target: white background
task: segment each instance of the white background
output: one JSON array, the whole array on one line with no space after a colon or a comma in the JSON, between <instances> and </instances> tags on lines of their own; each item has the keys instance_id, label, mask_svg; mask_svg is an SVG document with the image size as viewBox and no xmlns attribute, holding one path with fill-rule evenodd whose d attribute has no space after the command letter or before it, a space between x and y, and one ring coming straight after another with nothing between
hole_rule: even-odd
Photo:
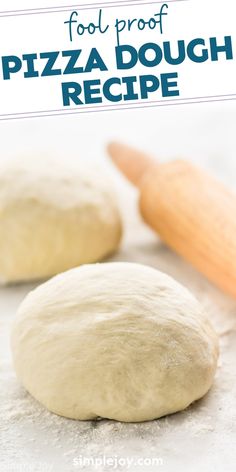
<instances>
[{"instance_id":1,"label":"white background","mask_svg":"<svg viewBox=\"0 0 236 472\"><path fill-rule=\"evenodd\" d=\"M154 68L146 68L138 63L135 68L125 71L117 71L115 66L114 49L116 43L113 25L116 18L125 18L142 17L147 19L160 9L161 4L149 4L137 6L138 0L133 7L104 8L103 12L104 22L108 22L111 26L109 32L105 34L86 35L76 38L70 43L67 27L63 23L68 19L73 8L66 12L51 13L36 15L9 17L0 18L0 50L1 56L14 54L20 57L24 54L71 49L83 49L78 64L85 67L90 49L96 45L109 69L106 73L95 70L91 73L37 78L23 78L24 65L22 71L12 75L11 80L3 80L0 75L0 115L6 114L63 109L61 82L87 80L100 78L102 82L113 76L124 76L146 74L161 75L159 73L178 72L178 87L180 91L180 99L184 101L193 97L203 97L221 95L236 94L236 63L234 59L226 61L224 53L219 54L219 61L196 64L187 59L180 66L170 66L163 61L160 65ZM209 37L217 37L219 44L224 44L224 36L232 36L234 53L236 54L235 39L235 0L214 1L188 0L186 1L169 3L168 16L163 19L164 34L161 36L158 29L137 32L136 27L130 32L121 32L121 44L129 43L139 47L144 43L150 41L161 43L169 39L174 46L178 39L183 39L187 42L198 37L204 37L209 47ZM13 8L17 9L42 7L46 6L75 5L76 1L60 0L54 2L18 1L0 2L0 10L4 11ZM98 8L79 11L79 18L84 24L98 17ZM76 112L83 111L84 105L76 106L64 107L64 112L71 112L72 107ZM162 100L161 91L150 94L149 102L155 100ZM39 71L42 71L45 61L37 61ZM56 66L63 67L66 61L61 58ZM104 99L103 104L115 107L112 103ZM135 102L126 102L123 106L133 106ZM89 4L88 0L83 4ZM97 103L96 108L101 105Z\"/></svg>"}]
</instances>

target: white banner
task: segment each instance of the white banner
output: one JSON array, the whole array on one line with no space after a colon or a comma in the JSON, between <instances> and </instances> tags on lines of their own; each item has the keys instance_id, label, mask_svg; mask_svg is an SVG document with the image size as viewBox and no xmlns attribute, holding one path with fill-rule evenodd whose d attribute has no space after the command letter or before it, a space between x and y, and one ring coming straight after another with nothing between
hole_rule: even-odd
<instances>
[{"instance_id":1,"label":"white banner","mask_svg":"<svg viewBox=\"0 0 236 472\"><path fill-rule=\"evenodd\" d=\"M142 107L174 105L215 100L232 100L236 98L236 78L235 9L234 0L215 1L187 0L158 1L132 0L124 1L84 4L0 12L0 119L10 119L78 113Z\"/></svg>"}]
</instances>

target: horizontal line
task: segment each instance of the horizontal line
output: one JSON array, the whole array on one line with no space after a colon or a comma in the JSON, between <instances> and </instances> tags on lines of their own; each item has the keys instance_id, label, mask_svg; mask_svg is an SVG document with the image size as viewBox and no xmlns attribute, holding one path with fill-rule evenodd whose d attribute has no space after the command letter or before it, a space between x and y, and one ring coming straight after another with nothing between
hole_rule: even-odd
<instances>
[{"instance_id":1,"label":"horizontal line","mask_svg":"<svg viewBox=\"0 0 236 472\"><path fill-rule=\"evenodd\" d=\"M36 10L32 11L32 10L28 12L26 9L26 11L22 10L23 12L22 14L20 10L18 11L21 13L11 13L11 11L7 12L7 14L1 14L2 12L0 11L0 18L5 18L18 16L22 16L37 15L44 14L59 13L64 12L71 11L71 7L67 6L69 7L55 7L56 9L55 10L47 11L40 11ZM112 5L101 4L100 7L103 9L113 8L128 7L157 4L170 3L174 3L190 1L191 0L170 0L162 1L156 0L158 1L153 1L133 3L120 4L116 5L114 1ZM97 6L89 6L81 8L79 5L76 9L81 11L88 10L92 10L98 8ZM61 8L60 10L56 8Z\"/></svg>"},{"instance_id":2,"label":"horizontal line","mask_svg":"<svg viewBox=\"0 0 236 472\"><path fill-rule=\"evenodd\" d=\"M0 14L15 13L30 12L50 10L55 10L61 8L77 8L89 6L100 6L104 4L104 2L100 1L102 2L95 3L97 2L91 3L68 5L63 5L52 7L43 7L30 9L10 10L4 11L0 11ZM128 0L117 1L117 3L115 0L110 2L106 2L107 5L110 5L116 3L118 4L127 3ZM179 0L175 0L173 1L177 1Z\"/></svg>"},{"instance_id":3,"label":"horizontal line","mask_svg":"<svg viewBox=\"0 0 236 472\"><path fill-rule=\"evenodd\" d=\"M48 10L52 10L54 11L58 9L62 9L66 8L68 9L77 8L81 9L81 7L92 7L96 8L96 7L104 5L103 1L98 3L82 4L68 5L64 5L52 7L48 7L29 9L14 10L0 11L0 15L3 14L14 13L17 15L18 13L29 12L38 12ZM148 2L150 1L145 2L145 4L160 3L174 3L186 1L190 1L188 0L158 0L155 2ZM111 5L116 4L122 6L123 6L123 4L127 3L127 0L121 0L123 1L118 1L106 2L105 6L106 5Z\"/></svg>"},{"instance_id":4,"label":"horizontal line","mask_svg":"<svg viewBox=\"0 0 236 472\"><path fill-rule=\"evenodd\" d=\"M51 113L43 114L27 116L19 116L4 118L0 118L0 121L5 121L21 119L37 118L44 117L52 117L66 115L73 115L81 113L97 113L101 112L120 111L128 110L145 108L171 106L197 104L214 102L227 101L231 101L236 100L236 96L229 98L214 98L210 100L206 100L186 101L181 102L180 100L174 103L165 101L161 103L157 104L150 104L148 103L141 105L136 106L135 104L129 107L126 106L122 107L105 108L97 110L96 109L89 111L83 109L72 111L63 112L57 113Z\"/></svg>"},{"instance_id":5,"label":"horizontal line","mask_svg":"<svg viewBox=\"0 0 236 472\"><path fill-rule=\"evenodd\" d=\"M144 105L149 103L152 104L160 103L179 102L184 101L209 99L220 98L225 98L236 97L236 93L234 94L228 94L204 96L180 98L171 99L167 100L158 100L149 102L139 101L135 101L134 105ZM40 110L24 112L13 113L5 114L0 114L0 117L9 116L13 116L26 115L38 113L56 113L61 111L66 112L66 110L71 111L78 110L78 107L70 108L64 108L48 110ZM103 104L105 105L89 106L82 106L83 110L94 109L92 110L111 107L116 108L116 105L110 104ZM125 102L122 107L122 108L126 106ZM118 104L117 107L121 107ZM208 100L211 101L213 100Z\"/></svg>"}]
</instances>

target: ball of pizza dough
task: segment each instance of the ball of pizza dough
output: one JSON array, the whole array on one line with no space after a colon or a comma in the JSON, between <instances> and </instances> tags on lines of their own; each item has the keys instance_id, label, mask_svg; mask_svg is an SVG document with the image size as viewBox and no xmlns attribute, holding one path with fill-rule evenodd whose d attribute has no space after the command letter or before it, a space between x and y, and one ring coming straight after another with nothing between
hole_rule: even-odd
<instances>
[{"instance_id":1,"label":"ball of pizza dough","mask_svg":"<svg viewBox=\"0 0 236 472\"><path fill-rule=\"evenodd\" d=\"M144 265L117 262L87 265L62 273L32 291L24 300L14 322L11 341L15 367L18 377L29 392L50 411L69 418L87 420L100 417L129 422L151 420L183 409L206 393L212 384L218 357L218 338L202 312L202 308L189 291L165 274Z\"/></svg>"},{"instance_id":2,"label":"ball of pizza dough","mask_svg":"<svg viewBox=\"0 0 236 472\"><path fill-rule=\"evenodd\" d=\"M81 162L73 165L72 161L44 157L18 159L8 163L1 163L0 169L0 283L6 283L45 278L79 265L99 261L114 251L118 246L121 235L121 221L113 191L102 169L94 169Z\"/></svg>"}]
</instances>

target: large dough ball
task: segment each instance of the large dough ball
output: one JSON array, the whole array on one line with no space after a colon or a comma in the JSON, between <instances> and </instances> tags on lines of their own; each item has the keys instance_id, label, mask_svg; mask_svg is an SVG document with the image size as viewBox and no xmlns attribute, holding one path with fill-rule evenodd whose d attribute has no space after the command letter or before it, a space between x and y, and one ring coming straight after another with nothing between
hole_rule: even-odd
<instances>
[{"instance_id":1,"label":"large dough ball","mask_svg":"<svg viewBox=\"0 0 236 472\"><path fill-rule=\"evenodd\" d=\"M45 278L81 264L99 261L112 252L117 248L121 235L121 222L113 192L102 169L92 169L82 163L78 165L71 162L42 157L33 157L20 159L0 165L0 282L4 283Z\"/></svg>"},{"instance_id":2,"label":"large dough ball","mask_svg":"<svg viewBox=\"0 0 236 472\"><path fill-rule=\"evenodd\" d=\"M40 402L53 412L66 417L84 420L101 417L130 422L149 420L181 410L204 395L210 388L216 368L218 353L218 343L216 335L202 312L201 306L187 290L168 276L150 267L131 263L108 263L82 266L59 275L32 291L22 303L13 326L12 347L16 371L25 388Z\"/></svg>"}]
</instances>

